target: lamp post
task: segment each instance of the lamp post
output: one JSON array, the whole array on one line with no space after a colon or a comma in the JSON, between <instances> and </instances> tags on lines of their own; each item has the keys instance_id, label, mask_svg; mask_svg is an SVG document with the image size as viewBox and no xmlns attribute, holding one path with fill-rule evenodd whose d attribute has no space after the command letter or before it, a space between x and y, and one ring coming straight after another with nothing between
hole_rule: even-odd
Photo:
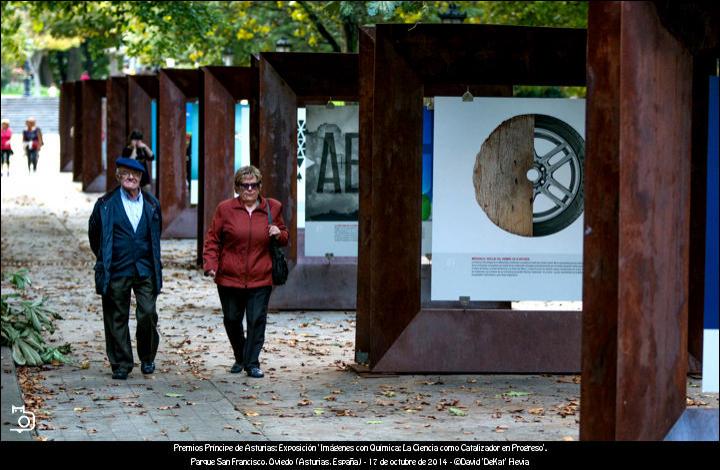
<instances>
[{"instance_id":1,"label":"lamp post","mask_svg":"<svg viewBox=\"0 0 720 470\"><path fill-rule=\"evenodd\" d=\"M290 41L286 38L285 37L281 37L276 43L276 52L290 52L291 50L291 45Z\"/></svg>"},{"instance_id":2,"label":"lamp post","mask_svg":"<svg viewBox=\"0 0 720 470\"><path fill-rule=\"evenodd\" d=\"M455 3L450 3L446 11L438 15L440 18L442 23L453 24L459 24L463 23L467 16L465 12L461 11Z\"/></svg>"},{"instance_id":3,"label":"lamp post","mask_svg":"<svg viewBox=\"0 0 720 470\"><path fill-rule=\"evenodd\" d=\"M229 48L225 48L223 51L222 56L222 61L225 67L226 66L232 66L234 57L233 52Z\"/></svg>"}]
</instances>

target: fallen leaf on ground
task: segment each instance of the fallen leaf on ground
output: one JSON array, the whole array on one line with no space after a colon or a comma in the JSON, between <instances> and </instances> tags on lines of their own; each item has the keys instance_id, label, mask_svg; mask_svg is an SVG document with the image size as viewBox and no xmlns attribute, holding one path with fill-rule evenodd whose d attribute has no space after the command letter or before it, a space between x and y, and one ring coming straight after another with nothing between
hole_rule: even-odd
<instances>
[{"instance_id":1,"label":"fallen leaf on ground","mask_svg":"<svg viewBox=\"0 0 720 470\"><path fill-rule=\"evenodd\" d=\"M502 394L497 395L495 396L496 398L507 397L519 397L528 396L532 393L528 392L509 391Z\"/></svg>"}]
</instances>

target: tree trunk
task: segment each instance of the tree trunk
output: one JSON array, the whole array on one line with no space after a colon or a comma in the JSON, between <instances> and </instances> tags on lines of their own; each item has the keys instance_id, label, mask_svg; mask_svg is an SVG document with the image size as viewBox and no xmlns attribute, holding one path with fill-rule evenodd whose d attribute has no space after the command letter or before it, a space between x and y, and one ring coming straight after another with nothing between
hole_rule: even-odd
<instances>
[{"instance_id":1,"label":"tree trunk","mask_svg":"<svg viewBox=\"0 0 720 470\"><path fill-rule=\"evenodd\" d=\"M357 52L358 48L358 44L359 30L358 23L349 17L343 17L342 23L346 49L345 52L352 53Z\"/></svg>"},{"instance_id":2,"label":"tree trunk","mask_svg":"<svg viewBox=\"0 0 720 470\"><path fill-rule=\"evenodd\" d=\"M74 47L68 51L68 56L67 75L66 77L68 81L76 81L80 78L82 71L81 56L81 52L79 47Z\"/></svg>"},{"instance_id":3,"label":"tree trunk","mask_svg":"<svg viewBox=\"0 0 720 470\"><path fill-rule=\"evenodd\" d=\"M45 55L45 51L40 50L33 52L33 53L29 61L30 67L30 71L32 75L33 79L33 96L40 96L41 83L40 74L40 65L44 55Z\"/></svg>"},{"instance_id":4,"label":"tree trunk","mask_svg":"<svg viewBox=\"0 0 720 470\"><path fill-rule=\"evenodd\" d=\"M45 54L42 59L40 64L39 71L41 84L44 86L49 87L54 81L50 65L50 54Z\"/></svg>"},{"instance_id":5,"label":"tree trunk","mask_svg":"<svg viewBox=\"0 0 720 470\"><path fill-rule=\"evenodd\" d=\"M81 44L84 61L84 70L88 72L92 78L93 74L94 63L88 46L87 40Z\"/></svg>"},{"instance_id":6,"label":"tree trunk","mask_svg":"<svg viewBox=\"0 0 720 470\"><path fill-rule=\"evenodd\" d=\"M59 74L60 78L60 83L64 83L69 80L67 76L68 74L68 51L58 51L54 54L56 54L56 60Z\"/></svg>"}]
</instances>

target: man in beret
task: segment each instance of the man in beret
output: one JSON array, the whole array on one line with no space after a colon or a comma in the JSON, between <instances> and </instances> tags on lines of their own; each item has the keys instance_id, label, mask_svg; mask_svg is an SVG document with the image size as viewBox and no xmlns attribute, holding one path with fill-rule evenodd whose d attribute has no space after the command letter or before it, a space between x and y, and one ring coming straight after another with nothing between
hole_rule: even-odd
<instances>
[{"instance_id":1,"label":"man in beret","mask_svg":"<svg viewBox=\"0 0 720 470\"><path fill-rule=\"evenodd\" d=\"M160 237L162 226L162 216L159 202L154 196L140 189L140 182L145 171L144 166L137 160L121 157L116 160L116 177L120 185L97 200L89 221L89 234L90 246L97 259L94 269L96 290L102 297L102 302L107 355L113 371L113 379L125 380L134 366L134 362L129 330L129 315L131 290L135 292L137 325L136 336L137 348L143 374L152 374L155 369L154 360L158 349L159 337L157 326L156 300L162 286L162 274L160 252Z\"/></svg>"}]
</instances>

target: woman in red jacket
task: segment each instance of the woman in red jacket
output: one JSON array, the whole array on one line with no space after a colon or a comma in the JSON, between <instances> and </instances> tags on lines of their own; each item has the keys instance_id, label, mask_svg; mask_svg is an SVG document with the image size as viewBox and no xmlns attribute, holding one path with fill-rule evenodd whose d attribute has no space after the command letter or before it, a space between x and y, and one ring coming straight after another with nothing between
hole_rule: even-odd
<instances>
[{"instance_id":1,"label":"woman in red jacket","mask_svg":"<svg viewBox=\"0 0 720 470\"><path fill-rule=\"evenodd\" d=\"M276 237L281 247L288 244L288 232L282 216L282 204L275 199L265 198L260 195L262 177L260 172L254 165L239 168L234 178L236 198L223 201L218 206L205 240L203 257L205 274L214 278L217 285L224 317L224 323L234 354L235 362L230 371L235 374L245 370L250 377L259 378L264 376L259 363L259 355L264 343L267 309L272 287L272 262L269 249L270 237ZM247 338L244 333L242 321L245 311L247 315ZM270 224L268 210L271 214L272 224Z\"/></svg>"}]
</instances>

